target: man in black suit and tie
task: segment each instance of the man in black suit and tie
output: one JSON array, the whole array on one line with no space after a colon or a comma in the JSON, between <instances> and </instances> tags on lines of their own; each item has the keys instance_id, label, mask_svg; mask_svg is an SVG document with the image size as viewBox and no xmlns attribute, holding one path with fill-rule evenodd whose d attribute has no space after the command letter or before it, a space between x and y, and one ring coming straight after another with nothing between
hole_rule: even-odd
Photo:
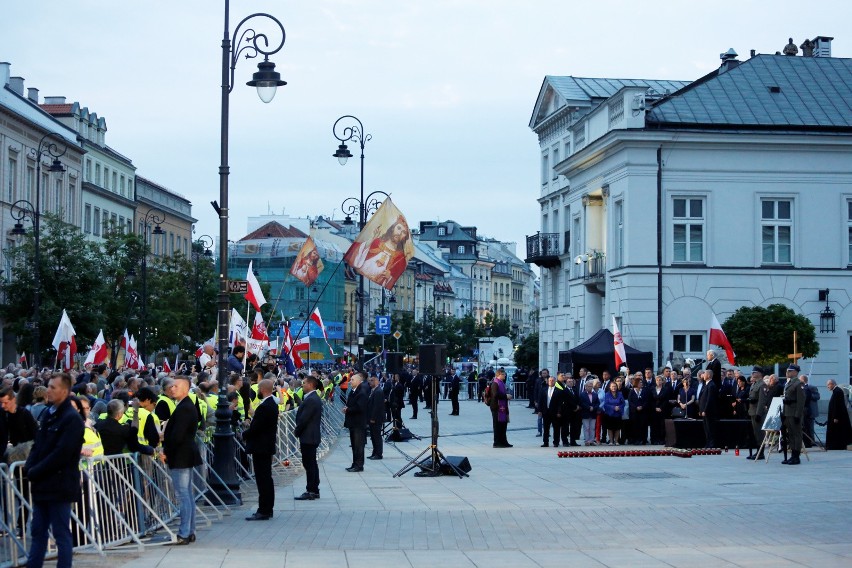
<instances>
[{"instance_id":1,"label":"man in black suit and tie","mask_svg":"<svg viewBox=\"0 0 852 568\"><path fill-rule=\"evenodd\" d=\"M393 428L400 428L402 425L402 410L405 406L404 402L405 396L405 387L401 380L400 375L395 374L393 378L392 388L389 396L386 400L386 402L390 407L391 418L393 423Z\"/></svg>"},{"instance_id":2,"label":"man in black suit and tie","mask_svg":"<svg viewBox=\"0 0 852 568\"><path fill-rule=\"evenodd\" d=\"M459 416L459 405L460 383L460 378L457 371L450 379L449 396L452 406L452 410L450 415Z\"/></svg>"},{"instance_id":3,"label":"man in black suit and tie","mask_svg":"<svg viewBox=\"0 0 852 568\"><path fill-rule=\"evenodd\" d=\"M372 447L372 454L367 458L373 460L381 460L383 456L383 451L382 428L385 416L385 399L384 394L379 385L379 379L374 375L369 378L370 393L368 399L368 425Z\"/></svg>"},{"instance_id":4,"label":"man in black suit and tie","mask_svg":"<svg viewBox=\"0 0 852 568\"><path fill-rule=\"evenodd\" d=\"M699 397L699 416L701 416L704 422L704 428L706 440L706 448L715 448L716 431L719 409L719 401L718 390L713 377L712 371L704 370L704 384Z\"/></svg>"},{"instance_id":5,"label":"man in black suit and tie","mask_svg":"<svg viewBox=\"0 0 852 568\"><path fill-rule=\"evenodd\" d=\"M363 374L357 373L350 382L349 390L344 411L345 415L344 426L349 429L353 459L352 464L346 471L353 472L362 472L364 467L364 453L366 442L367 411L368 395L365 391L367 386L363 384Z\"/></svg>"},{"instance_id":6,"label":"man in black suit and tie","mask_svg":"<svg viewBox=\"0 0 852 568\"><path fill-rule=\"evenodd\" d=\"M562 390L555 387L555 378L551 376L547 379L547 387L540 390L537 406L539 413L543 420L543 443L541 447L549 447L549 440L551 425L553 428L553 433L554 447L558 447L560 438L560 430L562 419L563 403Z\"/></svg>"},{"instance_id":7,"label":"man in black suit and tie","mask_svg":"<svg viewBox=\"0 0 852 568\"><path fill-rule=\"evenodd\" d=\"M272 395L274 388L274 382L270 379L263 379L258 384L258 393L262 400L255 410L249 428L244 432L243 436L246 443L246 451L253 456L254 470L258 492L258 508L254 514L245 518L250 521L270 519L273 515L275 494L272 476L272 458L276 451L278 411L278 405Z\"/></svg>"},{"instance_id":8,"label":"man in black suit and tie","mask_svg":"<svg viewBox=\"0 0 852 568\"><path fill-rule=\"evenodd\" d=\"M409 404L412 409L412 414L411 419L417 419L418 411L418 402L422 396L423 382L423 375L416 371L415 374L408 386L409 392Z\"/></svg>"},{"instance_id":9,"label":"man in black suit and tie","mask_svg":"<svg viewBox=\"0 0 852 568\"><path fill-rule=\"evenodd\" d=\"M708 362L705 370L713 372L712 379L716 387L717 394L721 391L722 383L723 378L721 363L717 358L714 350L711 349L707 351Z\"/></svg>"},{"instance_id":10,"label":"man in black suit and tie","mask_svg":"<svg viewBox=\"0 0 852 568\"><path fill-rule=\"evenodd\" d=\"M321 421L323 409L323 404L316 392L320 385L319 381L316 377L310 376L304 379L302 387L303 393L303 398L301 403L298 407L296 418L295 436L299 438L303 465L306 475L306 491L301 495L294 498L297 500L314 500L320 498L319 487L319 470L317 462L317 449L321 440Z\"/></svg>"}]
</instances>

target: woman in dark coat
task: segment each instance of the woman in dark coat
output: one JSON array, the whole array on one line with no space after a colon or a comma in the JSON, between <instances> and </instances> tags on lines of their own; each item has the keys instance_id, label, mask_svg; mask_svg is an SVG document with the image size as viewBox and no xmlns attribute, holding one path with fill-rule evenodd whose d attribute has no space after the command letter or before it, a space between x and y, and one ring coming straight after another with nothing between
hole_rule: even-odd
<instances>
[{"instance_id":1,"label":"woman in dark coat","mask_svg":"<svg viewBox=\"0 0 852 568\"><path fill-rule=\"evenodd\" d=\"M674 399L674 394L670 385L664 381L662 376L655 377L655 385L651 391L653 402L652 409L652 413L650 417L650 436L651 444L656 445L665 443L665 419L669 418L670 412L670 401Z\"/></svg>"},{"instance_id":2,"label":"woman in dark coat","mask_svg":"<svg viewBox=\"0 0 852 568\"><path fill-rule=\"evenodd\" d=\"M825 450L846 450L848 445L852 442L852 425L850 425L850 421L845 393L843 389L838 387L834 380L827 381L827 387L831 393L829 403L826 430Z\"/></svg>"},{"instance_id":3,"label":"woman in dark coat","mask_svg":"<svg viewBox=\"0 0 852 568\"><path fill-rule=\"evenodd\" d=\"M748 412L747 414L749 387L748 382L744 376L737 377L737 386L733 402L731 403L733 408L732 415L733 419L748 419Z\"/></svg>"}]
</instances>

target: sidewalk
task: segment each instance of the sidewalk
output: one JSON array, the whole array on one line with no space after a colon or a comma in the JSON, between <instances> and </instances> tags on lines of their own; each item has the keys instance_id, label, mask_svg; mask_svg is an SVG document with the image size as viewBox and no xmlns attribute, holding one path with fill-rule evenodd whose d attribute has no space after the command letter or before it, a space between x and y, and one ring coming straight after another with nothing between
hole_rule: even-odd
<instances>
[{"instance_id":1,"label":"sidewalk","mask_svg":"<svg viewBox=\"0 0 852 568\"><path fill-rule=\"evenodd\" d=\"M172 566L271 567L459 567L614 566L817 566L821 568L852 565L852 546L847 537L852 500L846 490L852 469L852 453L811 451L801 466L784 466L776 455L767 463L749 461L730 452L720 456L557 459L555 448L540 448L541 438L536 437L535 418L523 400L513 404L508 438L515 448L492 449L490 412L483 404L463 400L460 417L449 416L450 404L443 402L439 405L440 430L439 449L446 455L468 456L473 468L469 478L392 476L408 462L401 452L413 457L429 445L429 411L421 410L418 420L408 420L410 409L402 411L408 427L425 439L385 445L384 461L367 461L363 474L345 472L352 459L345 430L333 452L321 464L321 500L301 502L292 499L304 490L304 476L297 477L292 486L277 486L274 519L268 522L245 522L244 517L255 509L251 501L222 521L198 530L198 542L188 546L153 547L143 553L110 554L105 558L77 555L75 565L143 568Z\"/></svg>"}]
</instances>

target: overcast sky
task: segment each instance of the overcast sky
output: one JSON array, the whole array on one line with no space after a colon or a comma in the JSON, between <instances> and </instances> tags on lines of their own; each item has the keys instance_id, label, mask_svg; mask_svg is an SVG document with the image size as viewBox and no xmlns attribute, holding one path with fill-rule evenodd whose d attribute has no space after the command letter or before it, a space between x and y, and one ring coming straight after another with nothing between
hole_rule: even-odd
<instances>
[{"instance_id":1,"label":"overcast sky","mask_svg":"<svg viewBox=\"0 0 852 568\"><path fill-rule=\"evenodd\" d=\"M237 66L230 121L230 239L244 236L247 216L273 211L298 216L339 215L342 199L359 194L358 160L341 167L332 156L337 144L330 128L344 113L358 115L373 138L366 147L365 191L388 191L412 224L427 219L454 220L479 227L481 234L519 243L518 254L524 259L524 237L539 227L539 148L528 122L544 75L694 80L719 66L719 54L732 47L745 59L752 48L763 54L781 50L791 35L796 44L819 35L834 36L833 56L852 57L852 11L849 1L742 1L735 3L672 1L351 0L232 0L231 26L252 12L267 12L281 19L287 34L286 45L273 59L287 84L267 106L246 83L256 69L257 60L242 60ZM41 0L32 2L4 1L0 14L0 60L12 63L12 75L25 77L25 87L39 87L41 96L63 95L107 119L107 144L132 159L137 172L191 199L200 234L218 235L218 219L208 202L218 198L221 52L224 0L117 1L113 0Z\"/></svg>"}]
</instances>

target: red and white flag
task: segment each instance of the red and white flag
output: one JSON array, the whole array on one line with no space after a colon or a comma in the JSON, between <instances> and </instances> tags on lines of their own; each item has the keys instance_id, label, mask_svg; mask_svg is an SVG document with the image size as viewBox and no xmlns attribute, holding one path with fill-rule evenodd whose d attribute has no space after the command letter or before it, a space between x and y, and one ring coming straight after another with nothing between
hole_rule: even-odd
<instances>
[{"instance_id":1,"label":"red and white flag","mask_svg":"<svg viewBox=\"0 0 852 568\"><path fill-rule=\"evenodd\" d=\"M167 373L171 373L172 371L168 358L166 357L163 362L163 371Z\"/></svg>"},{"instance_id":2,"label":"red and white flag","mask_svg":"<svg viewBox=\"0 0 852 568\"><path fill-rule=\"evenodd\" d=\"M84 365L87 364L99 365L108 359L108 350L106 342L101 329L84 362Z\"/></svg>"},{"instance_id":3,"label":"red and white flag","mask_svg":"<svg viewBox=\"0 0 852 568\"><path fill-rule=\"evenodd\" d=\"M238 345L245 345L245 340L249 335L249 330L248 325L236 309L232 308L230 324L229 345L231 347Z\"/></svg>"},{"instance_id":4,"label":"red and white flag","mask_svg":"<svg viewBox=\"0 0 852 568\"><path fill-rule=\"evenodd\" d=\"M736 365L734 352L731 344L724 332L715 314L712 314L712 320L709 333L709 343L723 348L727 355L728 360L731 365Z\"/></svg>"},{"instance_id":5,"label":"red and white flag","mask_svg":"<svg viewBox=\"0 0 852 568\"><path fill-rule=\"evenodd\" d=\"M25 352L22 352L19 358L19 364L23 365L25 368L27 365L27 361Z\"/></svg>"},{"instance_id":6,"label":"red and white flag","mask_svg":"<svg viewBox=\"0 0 852 568\"><path fill-rule=\"evenodd\" d=\"M264 340L268 341L269 339L266 326L262 315L260 311L255 312L255 317L251 332L251 338L258 340Z\"/></svg>"},{"instance_id":7,"label":"red and white flag","mask_svg":"<svg viewBox=\"0 0 852 568\"><path fill-rule=\"evenodd\" d=\"M615 366L616 371L621 368L621 366L626 364L626 354L623 339L614 316L612 316L614 342Z\"/></svg>"},{"instance_id":8,"label":"red and white flag","mask_svg":"<svg viewBox=\"0 0 852 568\"><path fill-rule=\"evenodd\" d=\"M52 343L57 352L57 365L61 364L64 371L69 371L73 366L77 350L76 341L75 337L76 333L65 310L63 310L62 316L56 333Z\"/></svg>"},{"instance_id":9,"label":"red and white flag","mask_svg":"<svg viewBox=\"0 0 852 568\"><path fill-rule=\"evenodd\" d=\"M326 343L330 350L332 356L335 356L333 349L328 340L328 336L327 331L325 327L318 307L313 310L310 316L311 321L317 324L321 329Z\"/></svg>"},{"instance_id":10,"label":"red and white flag","mask_svg":"<svg viewBox=\"0 0 852 568\"><path fill-rule=\"evenodd\" d=\"M292 364L295 369L302 368L304 365L302 360L298 353L295 352L290 329L289 322L287 321L284 326L284 333L282 341L282 353L289 358Z\"/></svg>"},{"instance_id":11,"label":"red and white flag","mask_svg":"<svg viewBox=\"0 0 852 568\"><path fill-rule=\"evenodd\" d=\"M127 343L125 359L125 367L132 369L138 368L139 361L138 360L137 343L134 336L130 335L127 339Z\"/></svg>"},{"instance_id":12,"label":"red and white flag","mask_svg":"<svg viewBox=\"0 0 852 568\"><path fill-rule=\"evenodd\" d=\"M303 352L309 353L310 349L310 342L309 337L304 337L297 340L293 345L291 352L294 364L297 368L301 368L304 366L304 362L300 355Z\"/></svg>"},{"instance_id":13,"label":"red and white flag","mask_svg":"<svg viewBox=\"0 0 852 568\"><path fill-rule=\"evenodd\" d=\"M264 296L259 283L253 272L253 261L250 261L247 272L246 280L248 281L248 291L244 296L252 305L255 309L259 311L262 305L266 304L266 300Z\"/></svg>"}]
</instances>

